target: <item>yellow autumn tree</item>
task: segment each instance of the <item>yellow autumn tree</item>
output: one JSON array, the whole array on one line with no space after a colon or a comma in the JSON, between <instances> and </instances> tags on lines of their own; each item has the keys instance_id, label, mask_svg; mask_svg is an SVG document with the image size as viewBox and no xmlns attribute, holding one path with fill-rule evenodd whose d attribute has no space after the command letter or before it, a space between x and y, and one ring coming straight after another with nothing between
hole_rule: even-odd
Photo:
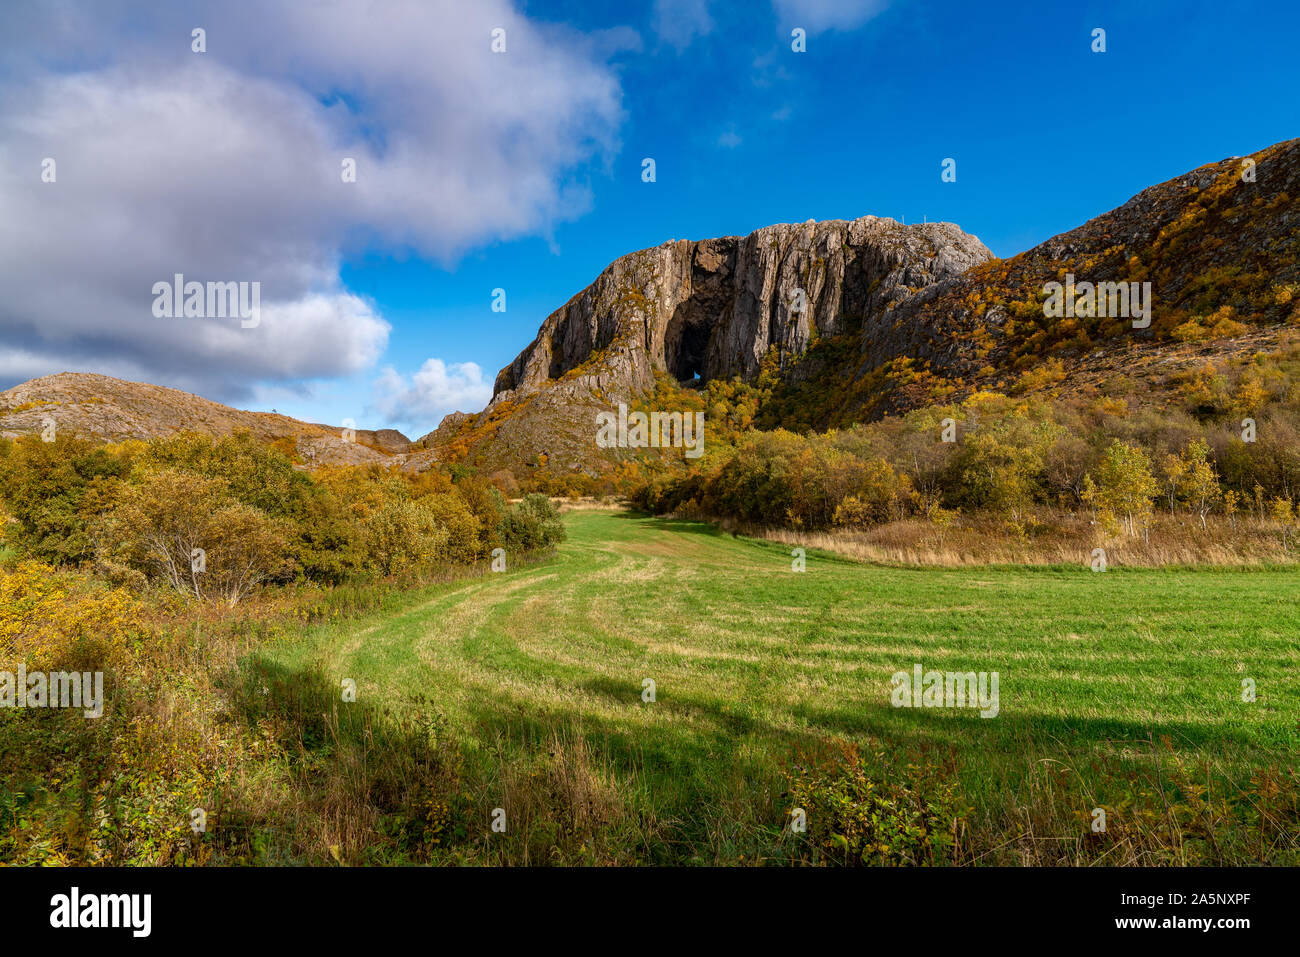
<instances>
[{"instance_id":1,"label":"yellow autumn tree","mask_svg":"<svg viewBox=\"0 0 1300 957\"><path fill-rule=\"evenodd\" d=\"M1153 508L1151 502L1160 490L1151 468L1150 458L1142 448L1116 440L1107 449L1094 475L1088 475L1083 494L1084 501L1097 509L1103 518L1116 522L1129 536L1136 536L1148 527Z\"/></svg>"}]
</instances>

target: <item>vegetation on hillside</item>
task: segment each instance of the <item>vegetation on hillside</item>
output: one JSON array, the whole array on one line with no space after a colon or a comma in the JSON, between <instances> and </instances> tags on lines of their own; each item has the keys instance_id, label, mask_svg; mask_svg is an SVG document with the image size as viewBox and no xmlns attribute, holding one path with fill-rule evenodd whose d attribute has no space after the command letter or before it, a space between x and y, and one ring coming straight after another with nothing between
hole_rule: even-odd
<instances>
[{"instance_id":1,"label":"vegetation on hillside","mask_svg":"<svg viewBox=\"0 0 1300 957\"><path fill-rule=\"evenodd\" d=\"M1021 541L1056 536L1062 528L1083 526L1079 547L1172 534L1234 544L1240 554L1289 556L1300 489L1300 394L1292 386L1300 372L1300 345L1289 339L1272 351L1187 366L1170 376L1170 394L1153 396L1142 383L1120 377L1068 392L1060 372L1048 366L1022 378L1005 394L986 391L867 424L825 432L762 431L744 427L763 412L762 386L709 384L702 401L710 403L708 454L693 468L683 467L640 476L629 494L646 511L735 520L751 527L865 531L896 523L921 522L937 535L976 524Z\"/></svg>"},{"instance_id":2,"label":"vegetation on hillside","mask_svg":"<svg viewBox=\"0 0 1300 957\"><path fill-rule=\"evenodd\" d=\"M0 863L694 863L967 864L988 863L1297 863L1292 570L1091 574L1078 565L1294 563L1300 535L1300 278L1290 200L1295 143L1258 154L1261 189L1249 190L1234 161L1196 171L1025 255L981 265L923 300L848 322L795 357L770 347L756 377L682 384L664 376L632 409L704 413L705 455L590 447L590 461L553 466L549 433L510 438L511 417L545 405L532 394L451 423L406 463L427 471L335 465L288 433L176 436L103 445L60 432L0 442L0 670L104 671L108 701L100 720L57 709L0 709ZM1006 667L1008 707L998 723L901 713L882 704L885 677L924 654L934 665ZM1140 337L1115 317L1045 318L1042 283L1069 273L1157 286L1153 324ZM671 520L593 513L569 519L579 533L552 565L530 567L567 537L551 496L617 495ZM807 551L819 546L888 561L1072 563L1075 569L932 570L926 577ZM510 475L482 451L499 436L538 447ZM538 419L586 450L586 405ZM52 402L23 395L8 413L26 429ZM597 352L559 378L568 387L600 370L607 357ZM781 540L787 548L725 535L696 517ZM78 404L83 422L107 416L94 398ZM190 828L196 807L211 812L209 831ZM1140 609L1095 623L1096 607ZM487 826L499 808L511 821L503 835ZM1109 831L1089 827L1098 808L1112 815ZM613 406L620 400L593 385L590 399ZM1240 697L1244 675L1262 694Z\"/></svg>"}]
</instances>

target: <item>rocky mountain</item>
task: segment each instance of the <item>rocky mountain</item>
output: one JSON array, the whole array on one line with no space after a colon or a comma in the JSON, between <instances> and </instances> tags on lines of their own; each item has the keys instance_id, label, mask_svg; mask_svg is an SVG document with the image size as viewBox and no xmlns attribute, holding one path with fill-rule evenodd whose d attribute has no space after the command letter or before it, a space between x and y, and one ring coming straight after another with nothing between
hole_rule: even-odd
<instances>
[{"instance_id":1,"label":"rocky mountain","mask_svg":"<svg viewBox=\"0 0 1300 957\"><path fill-rule=\"evenodd\" d=\"M1224 159L1143 191L1120 207L1007 260L996 259L978 240L951 224L904 225L878 218L766 227L746 237L671 242L616 259L595 281L544 321L535 340L497 376L494 397L484 413L451 417L417 444L429 455L467 461L490 470L546 466L553 471L590 470L594 459L609 465L617 456L594 456L595 414L644 397L665 375L690 387L716 377L755 381L766 361L779 369L780 386L767 399L757 424L802 429L841 426L986 388L1007 389L1044 362L1060 363L1064 379L1081 382L1114 366L1117 355L1163 349L1190 355L1184 344L1259 336L1260 330L1300 320L1300 140L1291 140L1248 156ZM1092 315L1047 316L1044 307L1050 282L1119 283L1151 298L1146 321L1094 308Z\"/></svg>"},{"instance_id":2,"label":"rocky mountain","mask_svg":"<svg viewBox=\"0 0 1300 957\"><path fill-rule=\"evenodd\" d=\"M497 376L492 403L518 400L536 392L605 351L596 387L639 390L652 386L654 371L666 371L678 380L755 376L768 349L775 346L782 355L800 355L817 335L835 335L909 297L916 290L955 276L993 256L983 244L951 224L905 225L871 216L856 220L769 226L746 236L697 241L674 241L616 259L591 285L546 319L535 341Z\"/></svg>"},{"instance_id":3,"label":"rocky mountain","mask_svg":"<svg viewBox=\"0 0 1300 957\"><path fill-rule=\"evenodd\" d=\"M279 414L241 411L182 391L87 373L62 373L30 380L0 394L0 436L12 438L25 433L42 433L48 427L106 441L141 440L189 431L215 436L246 430L263 441L283 444L305 464L327 464L402 463L412 443L397 430L355 430L355 441L347 441L342 428L307 423Z\"/></svg>"},{"instance_id":4,"label":"rocky mountain","mask_svg":"<svg viewBox=\"0 0 1300 957\"><path fill-rule=\"evenodd\" d=\"M768 226L744 237L670 242L618 258L587 288L546 319L533 343L497 375L492 402L480 415L451 417L418 444L454 457L460 449L472 449L473 462L490 469L512 468L540 457L558 469L576 467L591 457L595 413L646 394L662 374L688 385L715 378L754 378L769 355L796 376L792 362L820 338L849 334L924 288L952 280L993 255L978 239L945 222L907 226L870 215L861 219Z\"/></svg>"}]
</instances>

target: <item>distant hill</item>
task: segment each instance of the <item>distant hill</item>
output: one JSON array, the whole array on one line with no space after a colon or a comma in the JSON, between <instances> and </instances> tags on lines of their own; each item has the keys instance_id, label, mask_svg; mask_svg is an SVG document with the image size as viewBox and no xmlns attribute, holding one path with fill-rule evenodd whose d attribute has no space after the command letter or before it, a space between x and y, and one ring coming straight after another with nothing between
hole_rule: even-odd
<instances>
[{"instance_id":1,"label":"distant hill","mask_svg":"<svg viewBox=\"0 0 1300 957\"><path fill-rule=\"evenodd\" d=\"M56 429L103 441L144 440L190 431L217 437L245 430L264 441L283 444L305 464L381 463L402 464L412 442L396 430L356 430L355 442L344 441L343 428L302 422L284 415L238 410L180 390L127 381L98 374L66 372L30 380L0 394L0 436L12 438L25 433L41 433L50 419Z\"/></svg>"}]
</instances>

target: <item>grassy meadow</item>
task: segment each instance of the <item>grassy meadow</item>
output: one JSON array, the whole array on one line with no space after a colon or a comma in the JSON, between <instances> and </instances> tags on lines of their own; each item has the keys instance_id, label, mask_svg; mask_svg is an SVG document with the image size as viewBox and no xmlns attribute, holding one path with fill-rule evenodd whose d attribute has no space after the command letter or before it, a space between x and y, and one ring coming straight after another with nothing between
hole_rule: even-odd
<instances>
[{"instance_id":1,"label":"grassy meadow","mask_svg":"<svg viewBox=\"0 0 1300 957\"><path fill-rule=\"evenodd\" d=\"M1295 755L1300 744L1300 574L1293 570L1168 570L1072 567L907 568L864 564L809 550L805 572L793 572L789 545L729 535L705 523L664 520L611 509L567 512L568 539L549 561L430 587L373 616L334 621L263 646L244 662L242 702L249 719L293 734L305 786L330 791L337 806L316 842L342 863L405 860L395 847L419 846L415 859L435 863L1235 863L1300 861ZM920 663L925 669L1000 673L1000 713L984 720L972 709L892 708L890 676ZM382 790L414 775L427 785L427 796L368 823L357 808L383 806ZM368 832L414 828L419 836L378 851ZM342 680L356 681L356 703L338 701ZM1243 702L1242 681L1254 680L1256 700ZM504 810L505 832L490 829L496 808ZM643 701L644 679L654 680L655 701ZM1095 830L1096 809L1105 810L1106 830ZM801 808L806 828L792 827L794 808Z\"/></svg>"}]
</instances>

